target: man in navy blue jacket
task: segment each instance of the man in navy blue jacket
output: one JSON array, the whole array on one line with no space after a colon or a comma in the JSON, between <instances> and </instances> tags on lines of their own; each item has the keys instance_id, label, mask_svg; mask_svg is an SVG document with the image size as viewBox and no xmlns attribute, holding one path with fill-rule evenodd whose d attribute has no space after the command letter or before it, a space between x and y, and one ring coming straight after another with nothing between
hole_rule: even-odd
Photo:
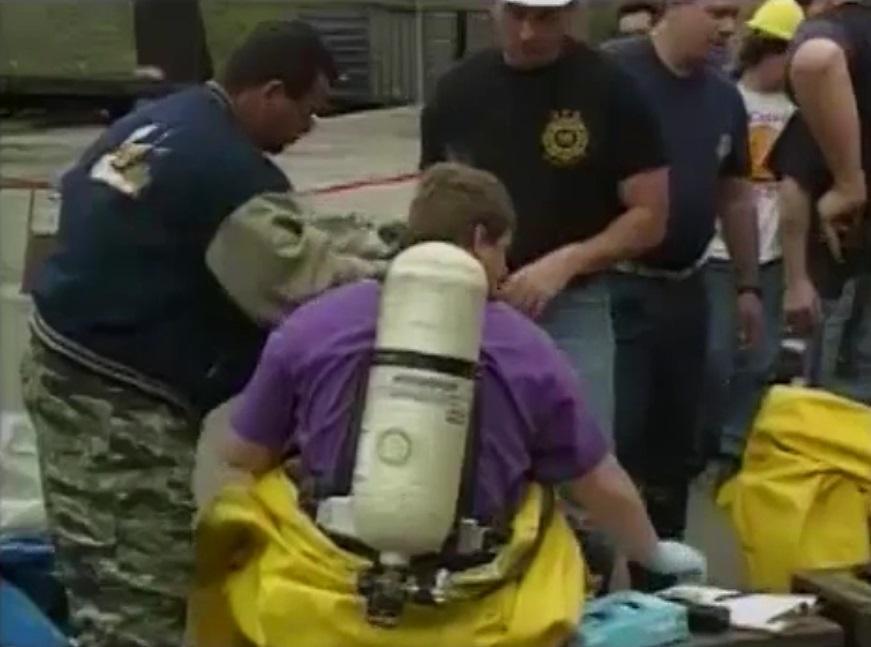
<instances>
[{"instance_id":1,"label":"man in navy blue jacket","mask_svg":"<svg viewBox=\"0 0 871 647\"><path fill-rule=\"evenodd\" d=\"M82 646L178 647L182 638L190 563L192 504L189 488L195 445L203 414L241 389L253 370L270 326L295 304L335 284L371 275L373 264L334 248L327 234L307 226L296 205L288 179L264 153L278 153L309 131L336 75L334 62L315 31L300 22L277 22L260 25L232 55L220 80L167 97L124 118L107 130L63 178L59 251L46 262L34 289L33 341L22 367L25 399L39 438L48 515L58 551L62 578L70 593L74 628Z\"/></svg>"}]
</instances>

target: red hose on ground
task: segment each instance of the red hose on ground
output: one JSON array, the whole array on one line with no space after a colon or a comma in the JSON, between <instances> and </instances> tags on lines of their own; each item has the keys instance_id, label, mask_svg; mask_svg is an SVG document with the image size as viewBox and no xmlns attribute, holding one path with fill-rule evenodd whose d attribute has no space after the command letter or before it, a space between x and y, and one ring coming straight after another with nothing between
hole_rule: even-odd
<instances>
[{"instance_id":1,"label":"red hose on ground","mask_svg":"<svg viewBox=\"0 0 871 647\"><path fill-rule=\"evenodd\" d=\"M301 192L301 195L330 195L360 189L376 187L381 187L399 184L417 179L419 174L415 172L402 174L380 178L375 178L331 185ZM12 177L0 177L0 190L50 190L54 187L49 181Z\"/></svg>"}]
</instances>

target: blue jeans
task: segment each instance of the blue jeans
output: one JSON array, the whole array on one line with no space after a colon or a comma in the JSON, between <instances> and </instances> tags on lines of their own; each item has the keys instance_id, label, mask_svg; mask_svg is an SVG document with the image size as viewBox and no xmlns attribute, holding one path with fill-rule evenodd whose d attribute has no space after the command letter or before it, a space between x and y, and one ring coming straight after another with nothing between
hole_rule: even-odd
<instances>
[{"instance_id":1,"label":"blue jeans","mask_svg":"<svg viewBox=\"0 0 871 647\"><path fill-rule=\"evenodd\" d=\"M609 277L601 276L565 290L553 300L538 323L551 337L566 357L578 376L584 401L599 422L601 430L611 444L613 440L615 344L611 316L611 303ZM606 582L610 579L613 567L614 555L608 539L594 528L586 527L579 529L588 563L593 572L603 576Z\"/></svg>"},{"instance_id":2,"label":"blue jeans","mask_svg":"<svg viewBox=\"0 0 871 647\"><path fill-rule=\"evenodd\" d=\"M861 275L846 283L840 298L823 301L824 323L815 341L813 354L815 359L810 375L812 383L837 394L871 406L871 275Z\"/></svg>"},{"instance_id":3,"label":"blue jeans","mask_svg":"<svg viewBox=\"0 0 871 647\"><path fill-rule=\"evenodd\" d=\"M548 333L573 367L581 382L583 398L599 422L603 433L610 441L613 436L614 394L613 381L615 346L610 310L609 280L605 275L590 280L579 286L568 288L553 300L539 323Z\"/></svg>"},{"instance_id":4,"label":"blue jeans","mask_svg":"<svg viewBox=\"0 0 871 647\"><path fill-rule=\"evenodd\" d=\"M764 396L778 356L782 329L783 270L780 261L767 264L760 268L760 277L765 327L763 339L756 348L743 350L739 346L736 289L732 262L714 260L710 263L706 271L705 278L710 310L706 405L705 412L706 454L738 458L743 454L748 431Z\"/></svg>"}]
</instances>

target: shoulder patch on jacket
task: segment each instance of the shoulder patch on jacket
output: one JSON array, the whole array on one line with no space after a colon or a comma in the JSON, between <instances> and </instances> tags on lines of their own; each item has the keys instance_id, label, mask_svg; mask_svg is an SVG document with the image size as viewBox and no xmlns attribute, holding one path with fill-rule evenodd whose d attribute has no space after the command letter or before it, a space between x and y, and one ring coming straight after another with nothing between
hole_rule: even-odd
<instances>
[{"instance_id":1,"label":"shoulder patch on jacket","mask_svg":"<svg viewBox=\"0 0 871 647\"><path fill-rule=\"evenodd\" d=\"M167 153L169 149L159 147L160 142L167 138L171 131L167 130L161 132L161 127L156 124L149 124L136 129L115 149L101 156L91 169L90 174L91 179L104 183L118 191L133 198L138 197L151 181L150 159L154 155L161 155ZM152 138L156 133L158 137Z\"/></svg>"}]
</instances>

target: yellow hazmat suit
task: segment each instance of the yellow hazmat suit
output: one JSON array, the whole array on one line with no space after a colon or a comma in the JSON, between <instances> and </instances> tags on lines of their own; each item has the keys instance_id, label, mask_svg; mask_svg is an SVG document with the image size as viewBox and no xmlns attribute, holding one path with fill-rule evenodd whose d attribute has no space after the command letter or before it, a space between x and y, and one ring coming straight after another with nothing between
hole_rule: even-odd
<instances>
[{"instance_id":1,"label":"yellow hazmat suit","mask_svg":"<svg viewBox=\"0 0 871 647\"><path fill-rule=\"evenodd\" d=\"M563 644L575 628L582 611L585 571L576 539L559 511L548 517L540 545L521 577L505 576L535 548L546 497L544 488L532 486L515 518L511 541L491 563L456 575L455 597L440 607L408 605L398 628L382 629L369 625L364 614L364 601L356 592L357 575L371 565L365 560L339 548L317 528L298 505L296 488L282 471L272 472L250 488L230 486L200 520L197 530L197 581L191 604L198 647L222 647L249 643L262 647L487 647L556 647ZM246 640L233 642L234 633Z\"/></svg>"},{"instance_id":2,"label":"yellow hazmat suit","mask_svg":"<svg viewBox=\"0 0 871 647\"><path fill-rule=\"evenodd\" d=\"M746 450L742 472L722 490L719 501L730 513L741 542L752 586L761 590L788 591L793 574L799 570L857 565L869 562L869 515L871 504L871 408L822 391L792 387L775 387L770 391L757 418Z\"/></svg>"}]
</instances>

